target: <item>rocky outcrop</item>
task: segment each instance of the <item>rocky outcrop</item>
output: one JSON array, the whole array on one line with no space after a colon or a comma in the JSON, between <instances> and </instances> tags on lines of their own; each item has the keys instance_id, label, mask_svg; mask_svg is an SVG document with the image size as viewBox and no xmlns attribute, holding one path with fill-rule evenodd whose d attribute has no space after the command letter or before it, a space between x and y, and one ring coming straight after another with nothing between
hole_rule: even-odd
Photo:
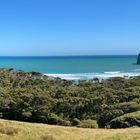
<instances>
[{"instance_id":1,"label":"rocky outcrop","mask_svg":"<svg viewBox=\"0 0 140 140\"><path fill-rule=\"evenodd\" d=\"M139 53L137 60L137 64L140 64L140 55Z\"/></svg>"}]
</instances>

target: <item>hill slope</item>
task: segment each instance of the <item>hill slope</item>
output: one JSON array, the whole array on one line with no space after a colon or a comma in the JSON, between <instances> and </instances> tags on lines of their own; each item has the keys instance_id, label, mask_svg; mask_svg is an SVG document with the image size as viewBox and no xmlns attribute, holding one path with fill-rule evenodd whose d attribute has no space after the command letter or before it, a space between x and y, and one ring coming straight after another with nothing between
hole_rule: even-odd
<instances>
[{"instance_id":1,"label":"hill slope","mask_svg":"<svg viewBox=\"0 0 140 140\"><path fill-rule=\"evenodd\" d=\"M107 128L126 128L136 126L140 126L140 76L138 77L123 78L119 77L111 78L104 80L100 81L96 78L89 81L79 81L77 84L73 81L69 81L58 78L49 77L40 73L36 72L31 72L17 71L13 69L0 69L0 119L23 121L50 124L54 125L69 126L76 126L84 128ZM125 115L128 115L127 120ZM118 118L121 117L121 119Z\"/></svg>"},{"instance_id":2,"label":"hill slope","mask_svg":"<svg viewBox=\"0 0 140 140\"><path fill-rule=\"evenodd\" d=\"M140 128L119 129L88 129L72 127L55 126L51 125L42 124L32 123L18 122L14 121L0 120L0 140L139 140L140 138Z\"/></svg>"}]
</instances>

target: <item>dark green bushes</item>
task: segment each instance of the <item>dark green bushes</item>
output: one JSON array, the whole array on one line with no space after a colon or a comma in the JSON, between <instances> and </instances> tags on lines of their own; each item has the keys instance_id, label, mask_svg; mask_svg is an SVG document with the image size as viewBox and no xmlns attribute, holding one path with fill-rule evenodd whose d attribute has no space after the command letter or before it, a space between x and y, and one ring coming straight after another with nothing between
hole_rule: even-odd
<instances>
[{"instance_id":1,"label":"dark green bushes","mask_svg":"<svg viewBox=\"0 0 140 140\"><path fill-rule=\"evenodd\" d=\"M70 121L68 121L64 120L55 114L53 113L51 113L48 118L48 123L51 124L56 124L64 126L71 126L71 125Z\"/></svg>"},{"instance_id":2,"label":"dark green bushes","mask_svg":"<svg viewBox=\"0 0 140 140\"><path fill-rule=\"evenodd\" d=\"M123 115L112 120L109 124L110 128L124 128L136 126L140 127L140 111L132 113L130 113Z\"/></svg>"},{"instance_id":3,"label":"dark green bushes","mask_svg":"<svg viewBox=\"0 0 140 140\"><path fill-rule=\"evenodd\" d=\"M128 79L120 78L112 78L102 81L101 83L96 79L89 81L79 81L79 83L75 83L72 81L63 80L59 78L55 78L49 77L37 72L32 72L16 71L12 69L0 69L0 118L16 120L34 122L53 124L63 125L70 126L88 127L97 128L96 124L94 120L98 122L99 127L109 127L115 128L122 127L131 127L132 125L139 126L139 121L131 118L131 122L126 120L122 119L121 123L117 121L119 117L129 113L140 111L140 77L136 77ZM133 125L132 122L135 122Z\"/></svg>"}]
</instances>

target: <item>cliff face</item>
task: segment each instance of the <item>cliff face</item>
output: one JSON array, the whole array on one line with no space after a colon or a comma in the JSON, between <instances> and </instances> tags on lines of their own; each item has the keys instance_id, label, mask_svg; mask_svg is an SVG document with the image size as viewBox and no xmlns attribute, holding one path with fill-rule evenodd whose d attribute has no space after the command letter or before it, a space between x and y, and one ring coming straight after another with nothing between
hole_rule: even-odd
<instances>
[{"instance_id":1,"label":"cliff face","mask_svg":"<svg viewBox=\"0 0 140 140\"><path fill-rule=\"evenodd\" d=\"M137 64L140 64L140 55L139 53L137 60Z\"/></svg>"}]
</instances>

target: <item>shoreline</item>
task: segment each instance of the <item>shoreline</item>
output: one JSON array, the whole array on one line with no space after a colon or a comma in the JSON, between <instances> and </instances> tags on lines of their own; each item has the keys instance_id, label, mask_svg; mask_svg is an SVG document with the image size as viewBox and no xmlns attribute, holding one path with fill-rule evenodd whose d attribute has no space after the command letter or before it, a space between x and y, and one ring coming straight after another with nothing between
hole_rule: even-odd
<instances>
[{"instance_id":1,"label":"shoreline","mask_svg":"<svg viewBox=\"0 0 140 140\"><path fill-rule=\"evenodd\" d=\"M124 72L116 71L111 71L113 72L96 73L70 73L66 74L58 73L51 73L45 74L47 73L43 74L48 76L57 78L57 77L62 79L69 80L76 80L74 81L81 80L90 80L94 78L98 78L100 80L105 79L103 80L113 77L119 77L128 78L138 76L140 76L140 72Z\"/></svg>"}]
</instances>

